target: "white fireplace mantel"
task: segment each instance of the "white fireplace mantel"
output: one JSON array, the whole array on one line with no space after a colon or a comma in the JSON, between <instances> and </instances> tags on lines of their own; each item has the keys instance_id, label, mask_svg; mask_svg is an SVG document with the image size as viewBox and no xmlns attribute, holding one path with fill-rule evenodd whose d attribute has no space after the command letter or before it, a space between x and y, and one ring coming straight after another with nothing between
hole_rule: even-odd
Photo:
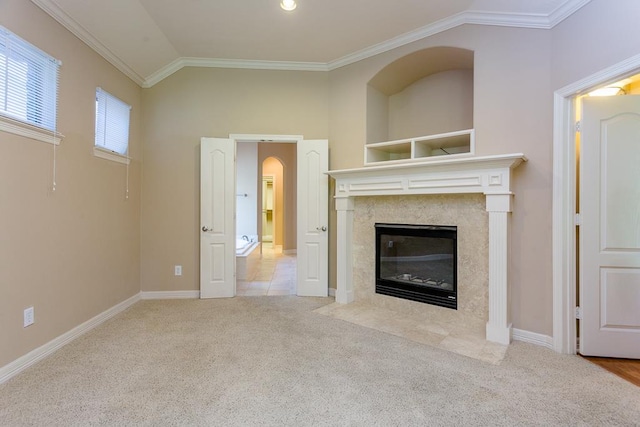
<instances>
[{"instance_id":1,"label":"white fireplace mantel","mask_svg":"<svg viewBox=\"0 0 640 427\"><path fill-rule=\"evenodd\" d=\"M352 250L354 197L361 196L414 195L437 194L460 194L481 193L486 195L486 209L489 214L489 319L486 326L486 340L507 345L511 340L511 326L509 312L508 260L509 228L510 213L512 209L511 171L527 158L521 153L503 155L423 161L419 163L411 162L389 165L329 171L329 175L335 179L335 203L337 214L337 277L336 302L346 304L354 301Z\"/></svg>"}]
</instances>

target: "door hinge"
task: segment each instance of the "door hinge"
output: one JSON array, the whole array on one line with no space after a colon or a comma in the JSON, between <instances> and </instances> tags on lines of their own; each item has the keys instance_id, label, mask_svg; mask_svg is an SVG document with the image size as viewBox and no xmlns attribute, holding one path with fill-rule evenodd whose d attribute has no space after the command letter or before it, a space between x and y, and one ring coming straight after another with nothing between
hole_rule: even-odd
<instances>
[{"instance_id":1,"label":"door hinge","mask_svg":"<svg viewBox=\"0 0 640 427\"><path fill-rule=\"evenodd\" d=\"M581 308L579 307L575 307L575 318L577 319L581 319Z\"/></svg>"},{"instance_id":2,"label":"door hinge","mask_svg":"<svg viewBox=\"0 0 640 427\"><path fill-rule=\"evenodd\" d=\"M580 132L581 130L581 121L577 121L575 124L575 130L576 132Z\"/></svg>"},{"instance_id":3,"label":"door hinge","mask_svg":"<svg viewBox=\"0 0 640 427\"><path fill-rule=\"evenodd\" d=\"M576 212L574 221L576 226L580 226L581 224L581 217L579 213L577 213Z\"/></svg>"}]
</instances>

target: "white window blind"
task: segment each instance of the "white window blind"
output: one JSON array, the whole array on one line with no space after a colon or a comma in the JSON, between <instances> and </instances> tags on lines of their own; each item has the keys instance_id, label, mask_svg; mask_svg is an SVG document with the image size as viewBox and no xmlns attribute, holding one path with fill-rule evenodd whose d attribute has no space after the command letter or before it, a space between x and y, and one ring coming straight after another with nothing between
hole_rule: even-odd
<instances>
[{"instance_id":1,"label":"white window blind","mask_svg":"<svg viewBox=\"0 0 640 427\"><path fill-rule=\"evenodd\" d=\"M95 146L101 148L126 156L128 150L129 128L130 111L131 107L122 101L110 94L100 88L96 88L96 110L95 133Z\"/></svg>"},{"instance_id":2,"label":"white window blind","mask_svg":"<svg viewBox=\"0 0 640 427\"><path fill-rule=\"evenodd\" d=\"M58 79L60 62L4 28L0 25L0 115L52 131L56 131L56 122Z\"/></svg>"}]
</instances>

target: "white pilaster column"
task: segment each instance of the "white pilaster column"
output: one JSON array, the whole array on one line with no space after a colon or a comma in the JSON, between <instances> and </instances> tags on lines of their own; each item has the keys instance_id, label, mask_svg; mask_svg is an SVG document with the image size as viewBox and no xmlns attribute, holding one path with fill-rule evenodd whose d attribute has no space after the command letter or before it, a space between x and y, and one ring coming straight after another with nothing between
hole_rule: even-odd
<instances>
[{"instance_id":1,"label":"white pilaster column","mask_svg":"<svg viewBox=\"0 0 640 427\"><path fill-rule=\"evenodd\" d=\"M486 195L486 209L489 214L489 319L486 326L486 340L506 345L511 343L511 324L509 310L508 264L509 260L509 225L512 206L512 194L490 194Z\"/></svg>"},{"instance_id":2,"label":"white pilaster column","mask_svg":"<svg viewBox=\"0 0 640 427\"><path fill-rule=\"evenodd\" d=\"M335 299L337 303L346 304L354 302L352 252L353 230L353 221L354 201L352 197L335 198L335 205L337 213L337 262L336 266L337 274L337 286Z\"/></svg>"}]
</instances>

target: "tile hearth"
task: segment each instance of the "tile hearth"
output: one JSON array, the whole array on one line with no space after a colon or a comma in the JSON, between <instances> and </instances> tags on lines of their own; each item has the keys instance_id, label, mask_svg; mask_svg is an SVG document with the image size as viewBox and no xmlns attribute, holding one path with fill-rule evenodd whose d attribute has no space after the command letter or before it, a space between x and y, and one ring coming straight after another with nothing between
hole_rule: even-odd
<instances>
[{"instance_id":1,"label":"tile hearth","mask_svg":"<svg viewBox=\"0 0 640 427\"><path fill-rule=\"evenodd\" d=\"M506 354L507 346L485 340L485 323L480 319L474 324L467 322L460 328L449 322L441 322L435 315L428 313L402 313L373 305L363 301L356 301L349 304L334 303L318 308L314 312L351 323L394 335L419 343L429 345L448 351L492 364L499 364Z\"/></svg>"}]
</instances>

